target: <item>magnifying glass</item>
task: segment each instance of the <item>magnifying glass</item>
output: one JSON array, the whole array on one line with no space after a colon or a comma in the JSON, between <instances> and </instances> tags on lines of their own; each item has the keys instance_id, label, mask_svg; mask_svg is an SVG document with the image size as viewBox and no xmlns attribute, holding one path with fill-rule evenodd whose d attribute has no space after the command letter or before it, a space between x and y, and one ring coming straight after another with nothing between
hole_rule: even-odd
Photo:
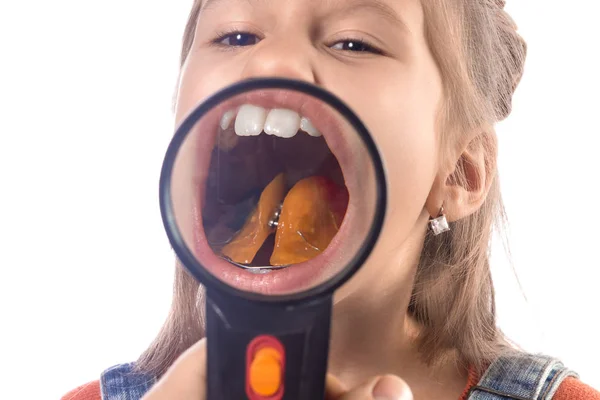
<instances>
[{"instance_id":1,"label":"magnifying glass","mask_svg":"<svg viewBox=\"0 0 600 400\"><path fill-rule=\"evenodd\" d=\"M269 78L243 81L218 92L194 109L178 128L166 153L160 180L160 206L166 233L181 263L206 289L206 328L208 349L207 392L208 399L292 400L324 398L333 293L361 267L374 247L382 227L386 206L386 185L383 165L374 141L360 119L339 99L322 88L299 81Z\"/></svg>"}]
</instances>

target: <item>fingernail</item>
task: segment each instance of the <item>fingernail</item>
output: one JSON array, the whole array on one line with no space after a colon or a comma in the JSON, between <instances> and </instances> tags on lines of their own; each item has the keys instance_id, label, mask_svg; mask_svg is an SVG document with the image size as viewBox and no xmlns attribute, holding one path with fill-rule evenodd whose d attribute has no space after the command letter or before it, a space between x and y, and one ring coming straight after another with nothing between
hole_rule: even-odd
<instances>
[{"instance_id":1,"label":"fingernail","mask_svg":"<svg viewBox=\"0 0 600 400\"><path fill-rule=\"evenodd\" d=\"M412 395L406 384L398 377L391 375L387 375L379 379L379 380L374 387L372 393L374 400L405 400L412 399Z\"/></svg>"}]
</instances>

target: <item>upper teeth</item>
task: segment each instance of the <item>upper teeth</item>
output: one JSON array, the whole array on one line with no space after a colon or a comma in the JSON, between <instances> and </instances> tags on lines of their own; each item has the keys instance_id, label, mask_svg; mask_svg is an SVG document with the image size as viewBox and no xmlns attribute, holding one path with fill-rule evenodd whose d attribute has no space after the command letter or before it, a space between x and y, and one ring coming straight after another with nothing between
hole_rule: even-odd
<instances>
[{"instance_id":1,"label":"upper teeth","mask_svg":"<svg viewBox=\"0 0 600 400\"><path fill-rule=\"evenodd\" d=\"M251 105L243 105L239 110L235 122L235 131L238 136L258 136L263 130L266 118L267 118L267 111L263 108Z\"/></svg>"},{"instance_id":2,"label":"upper teeth","mask_svg":"<svg viewBox=\"0 0 600 400\"><path fill-rule=\"evenodd\" d=\"M299 114L293 111L284 109L272 109L268 115L264 125L264 132L270 135L274 135L285 138L290 138L296 135L297 132L300 127L301 123ZM239 113L238 118L239 120Z\"/></svg>"},{"instance_id":3,"label":"upper teeth","mask_svg":"<svg viewBox=\"0 0 600 400\"><path fill-rule=\"evenodd\" d=\"M296 135L298 130L302 130L312 136L317 137L322 135L313 125L309 119L305 117L301 117L297 112L287 109L275 109L267 110L261 107L245 104L240 107L236 116L233 111L226 112L222 117L220 125L223 130L228 129L235 116L235 122L234 129L237 136L258 136L263 131L269 135L273 135L284 138L290 138Z\"/></svg>"},{"instance_id":4,"label":"upper teeth","mask_svg":"<svg viewBox=\"0 0 600 400\"><path fill-rule=\"evenodd\" d=\"M230 126L231 122L235 115L234 111L227 111L222 117L220 124L222 130L225 130Z\"/></svg>"},{"instance_id":5,"label":"upper teeth","mask_svg":"<svg viewBox=\"0 0 600 400\"><path fill-rule=\"evenodd\" d=\"M321 136L321 134L314 126L309 119L305 118L301 118L301 130L305 131L306 132L310 135L316 137Z\"/></svg>"}]
</instances>

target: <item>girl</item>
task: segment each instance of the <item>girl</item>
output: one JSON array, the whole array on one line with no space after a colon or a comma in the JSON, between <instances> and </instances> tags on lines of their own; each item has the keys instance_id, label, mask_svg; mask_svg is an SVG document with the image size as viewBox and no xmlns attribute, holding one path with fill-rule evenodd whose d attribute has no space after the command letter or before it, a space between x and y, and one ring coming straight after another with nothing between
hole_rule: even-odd
<instances>
[{"instance_id":1,"label":"girl","mask_svg":"<svg viewBox=\"0 0 600 400\"><path fill-rule=\"evenodd\" d=\"M488 258L488 248L493 227L503 216L496 162L497 145L494 124L510 115L511 99L522 74L526 47L500 0L195 0L183 40L180 81L176 99L176 123L180 123L198 102L229 84L253 77L280 77L301 80L322 86L344 100L360 117L376 140L389 175L388 213L377 247L359 273L335 294L326 396L332 399L410 398L423 399L600 399L600 393L585 385L556 359L516 351L496 326L493 289ZM134 364L119 365L104 372L101 379L68 393L64 399L205 399L205 348L202 318L203 300L201 287L178 264L171 314L156 339ZM430 221L449 222L448 232Z\"/></svg>"}]
</instances>

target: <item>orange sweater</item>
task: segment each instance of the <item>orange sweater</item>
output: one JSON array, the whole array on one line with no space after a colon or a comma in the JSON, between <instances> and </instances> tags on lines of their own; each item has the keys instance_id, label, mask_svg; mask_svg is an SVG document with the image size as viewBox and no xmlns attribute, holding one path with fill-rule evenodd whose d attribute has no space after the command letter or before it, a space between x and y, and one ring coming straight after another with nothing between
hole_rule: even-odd
<instances>
[{"instance_id":1,"label":"orange sweater","mask_svg":"<svg viewBox=\"0 0 600 400\"><path fill-rule=\"evenodd\" d=\"M576 378L570 377L564 380L552 400L600 400L600 393ZM61 400L101 400L100 387L99 381L94 381L77 388L63 396ZM471 387L478 383L480 378L471 372L463 394L459 400L466 400L466 396Z\"/></svg>"}]
</instances>

